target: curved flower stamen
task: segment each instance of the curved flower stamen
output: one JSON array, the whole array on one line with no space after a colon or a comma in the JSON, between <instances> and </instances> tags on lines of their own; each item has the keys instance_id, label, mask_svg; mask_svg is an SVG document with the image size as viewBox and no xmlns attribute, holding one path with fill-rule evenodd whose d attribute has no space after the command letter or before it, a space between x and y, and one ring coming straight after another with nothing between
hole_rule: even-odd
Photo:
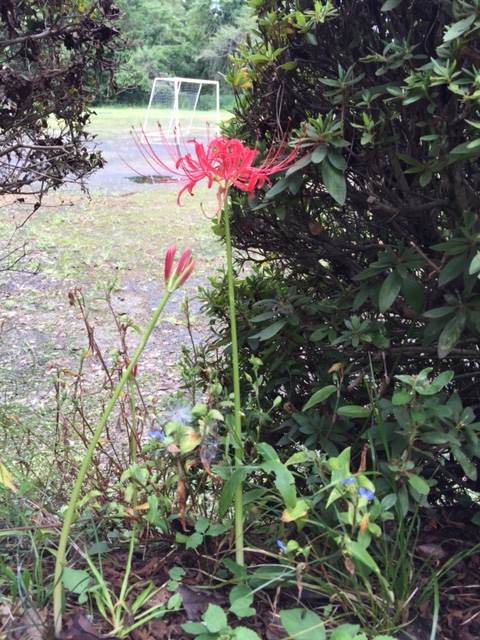
<instances>
[{"instance_id":1,"label":"curved flower stamen","mask_svg":"<svg viewBox=\"0 0 480 640\"><path fill-rule=\"evenodd\" d=\"M160 139L162 146L169 158L169 162L162 159L153 147L142 128L142 137L134 128L131 132L144 159L156 174L162 177L162 182L165 182L164 171L167 175L174 176L173 180L185 183L178 193L177 202L180 206L182 196L185 191L192 195L196 185L205 180L209 189L214 183L218 185L217 197L219 202L218 213L223 206L230 185L253 196L255 191L270 183L270 177L293 166L298 159L299 145L285 155L286 145L285 134L276 149L272 147L263 162L258 166L253 165L259 153L257 149L251 150L238 139L230 140L223 136L216 137L204 144L193 140L182 141L186 152L182 155L179 143L169 143L160 125L159 126ZM188 150L188 145L193 145L192 152ZM152 177L152 182L157 181Z\"/></svg>"}]
</instances>

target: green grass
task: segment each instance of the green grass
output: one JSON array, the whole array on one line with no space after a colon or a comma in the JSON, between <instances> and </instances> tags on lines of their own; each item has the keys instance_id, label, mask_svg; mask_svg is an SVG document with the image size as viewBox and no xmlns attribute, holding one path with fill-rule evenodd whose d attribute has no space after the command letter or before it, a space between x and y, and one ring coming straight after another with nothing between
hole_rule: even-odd
<instances>
[{"instance_id":1,"label":"green grass","mask_svg":"<svg viewBox=\"0 0 480 640\"><path fill-rule=\"evenodd\" d=\"M132 127L139 128L144 125L147 112L147 104L143 107L95 107L88 130L104 139L108 139L128 136ZM153 124L155 120L168 123L171 116L171 111L164 109L155 109L149 118L149 130L153 128ZM203 111L199 117L203 122L207 121L215 125L216 113ZM191 116L191 112L180 110L179 116L182 123L187 122ZM226 111L221 111L220 116L221 120L225 120L232 116Z\"/></svg>"}]
</instances>

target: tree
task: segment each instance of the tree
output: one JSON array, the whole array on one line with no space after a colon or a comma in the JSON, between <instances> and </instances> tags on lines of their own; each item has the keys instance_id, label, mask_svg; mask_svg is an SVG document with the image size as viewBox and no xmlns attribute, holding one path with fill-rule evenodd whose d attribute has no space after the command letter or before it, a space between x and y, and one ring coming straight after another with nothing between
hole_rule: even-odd
<instances>
[{"instance_id":1,"label":"tree","mask_svg":"<svg viewBox=\"0 0 480 640\"><path fill-rule=\"evenodd\" d=\"M102 166L101 156L91 146L92 137L86 131L94 100L101 91L114 91L115 53L122 44L114 22L118 15L116 7L107 0L85 2L81 0L26 2L7 0L0 6L0 48L2 63L0 70L0 194L1 198L12 197L18 202L27 203L36 210L47 192L60 186L68 180L81 181L93 171Z\"/></svg>"},{"instance_id":2,"label":"tree","mask_svg":"<svg viewBox=\"0 0 480 640\"><path fill-rule=\"evenodd\" d=\"M245 369L253 352L264 360L264 409L268 411L279 392L284 397L284 412L277 411L275 426L283 444L301 441L332 453L350 444L358 448L368 441L379 455L396 462L403 484L422 472L431 484L437 481L436 498L444 500L477 477L476 461L480 454L474 413L480 408L479 386L480 290L479 172L480 30L479 0L408 0L366 1L250 0L257 15L256 42L247 41L235 59L228 78L237 96L234 121L228 125L228 134L256 144L260 150L289 131L291 141L301 146L303 159L253 202L239 193L234 215L236 247L269 267L255 270L238 288L244 322L241 333ZM220 292L208 295L211 314L222 317Z\"/></svg>"},{"instance_id":3,"label":"tree","mask_svg":"<svg viewBox=\"0 0 480 640\"><path fill-rule=\"evenodd\" d=\"M225 72L227 56L244 36L247 28L246 5L245 0L197 0L190 4L173 4L165 0L135 0L131 2L118 0L122 13L121 29L129 43L129 52L125 55L118 74L119 83L125 91L121 98L143 103L148 100L153 79L157 77L181 77L218 79L217 71Z\"/></svg>"}]
</instances>

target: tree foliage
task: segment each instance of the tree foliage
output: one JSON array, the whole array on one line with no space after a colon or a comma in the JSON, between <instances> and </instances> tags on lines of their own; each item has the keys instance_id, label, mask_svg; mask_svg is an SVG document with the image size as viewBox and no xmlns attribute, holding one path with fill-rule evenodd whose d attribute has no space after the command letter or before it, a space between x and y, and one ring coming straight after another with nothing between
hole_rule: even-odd
<instances>
[{"instance_id":1,"label":"tree foliage","mask_svg":"<svg viewBox=\"0 0 480 640\"><path fill-rule=\"evenodd\" d=\"M116 50L121 46L119 35L114 25L118 10L107 0L101 2L78 0L27 2L11 0L2 3L0 10L0 51L2 62L0 73L0 196L18 196L17 201L29 200L34 208L38 208L44 194L51 189L55 189L68 180L81 180L102 164L101 156L90 148L92 138L85 130L95 96L100 92L100 84L104 90L112 89Z\"/></svg>"},{"instance_id":2,"label":"tree foliage","mask_svg":"<svg viewBox=\"0 0 480 640\"><path fill-rule=\"evenodd\" d=\"M461 476L476 480L476 468L469 462L480 454L473 416L480 406L479 386L480 288L479 177L480 25L478 0L431 1L419 0L356 1L250 0L257 15L257 30L233 59L229 80L238 98L234 121L228 125L228 133L262 147L289 130L292 143L301 145L303 159L253 202L239 194L234 213L236 247L270 267L256 270L238 287L245 369L253 352L264 360L264 402L267 407L278 392L284 397L284 413L277 416L277 436L283 444L299 440L334 452L347 445L373 444L402 465L403 483L420 463L444 490L447 484L461 484ZM420 371L423 385L444 369L454 373L435 393L435 401L411 390ZM207 297L210 314L221 316L222 285ZM299 411L315 391L320 399L311 410ZM333 384L337 392L322 395Z\"/></svg>"},{"instance_id":3,"label":"tree foliage","mask_svg":"<svg viewBox=\"0 0 480 640\"><path fill-rule=\"evenodd\" d=\"M248 16L251 12L244 0L196 0L190 3L172 3L167 0L119 0L118 5L122 13L121 28L129 42L129 51L125 55L119 72L119 83L126 92L121 98L144 102L148 99L153 79L157 77L179 77L220 79L216 72L225 73L228 55L244 37L249 25Z\"/></svg>"}]
</instances>

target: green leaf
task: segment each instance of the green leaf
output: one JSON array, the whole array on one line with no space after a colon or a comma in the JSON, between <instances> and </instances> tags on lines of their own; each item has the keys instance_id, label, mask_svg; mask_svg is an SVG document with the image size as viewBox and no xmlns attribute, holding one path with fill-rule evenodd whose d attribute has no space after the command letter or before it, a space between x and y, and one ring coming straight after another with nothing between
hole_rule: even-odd
<instances>
[{"instance_id":1,"label":"green leaf","mask_svg":"<svg viewBox=\"0 0 480 640\"><path fill-rule=\"evenodd\" d=\"M274 447L267 443L259 442L256 447L258 454L262 456L265 461L278 461L279 459L278 455Z\"/></svg>"},{"instance_id":2,"label":"green leaf","mask_svg":"<svg viewBox=\"0 0 480 640\"><path fill-rule=\"evenodd\" d=\"M471 522L476 525L479 526L480 526L480 512L478 512L471 518Z\"/></svg>"},{"instance_id":3,"label":"green leaf","mask_svg":"<svg viewBox=\"0 0 480 640\"><path fill-rule=\"evenodd\" d=\"M297 501L293 507L287 507L283 512L281 518L282 522L291 522L299 519L304 517L308 511L310 507L310 503L302 499Z\"/></svg>"},{"instance_id":4,"label":"green leaf","mask_svg":"<svg viewBox=\"0 0 480 640\"><path fill-rule=\"evenodd\" d=\"M242 626L235 627L232 637L231 635L232 640L260 640L258 634L252 630Z\"/></svg>"},{"instance_id":5,"label":"green leaf","mask_svg":"<svg viewBox=\"0 0 480 640\"><path fill-rule=\"evenodd\" d=\"M326 640L326 635L322 620L317 614L312 611L298 608L299 609L292 609L280 612L280 617L281 623L286 632L297 640Z\"/></svg>"},{"instance_id":6,"label":"green leaf","mask_svg":"<svg viewBox=\"0 0 480 640\"><path fill-rule=\"evenodd\" d=\"M265 195L265 199L272 199L284 191L288 188L288 183L286 178L281 178L269 189Z\"/></svg>"},{"instance_id":7,"label":"green leaf","mask_svg":"<svg viewBox=\"0 0 480 640\"><path fill-rule=\"evenodd\" d=\"M346 180L343 172L337 169L331 164L327 158L321 163L321 172L324 185L328 192L339 205L344 205L346 198Z\"/></svg>"},{"instance_id":8,"label":"green leaf","mask_svg":"<svg viewBox=\"0 0 480 640\"><path fill-rule=\"evenodd\" d=\"M381 9L382 13L383 12L389 11L397 7L404 0L386 0L382 6Z\"/></svg>"},{"instance_id":9,"label":"green leaf","mask_svg":"<svg viewBox=\"0 0 480 640\"><path fill-rule=\"evenodd\" d=\"M357 541L349 541L347 547L348 552L357 560L372 570L378 575L380 575L380 570L378 566L368 551L364 547L362 544Z\"/></svg>"},{"instance_id":10,"label":"green leaf","mask_svg":"<svg viewBox=\"0 0 480 640\"><path fill-rule=\"evenodd\" d=\"M217 605L209 604L207 609L202 617L209 632L214 633L218 633L223 630L227 627L227 618L225 613L222 608Z\"/></svg>"},{"instance_id":11,"label":"green leaf","mask_svg":"<svg viewBox=\"0 0 480 640\"><path fill-rule=\"evenodd\" d=\"M346 624L341 624L333 630L329 640L356 640L356 637L360 629L360 625Z\"/></svg>"},{"instance_id":12,"label":"green leaf","mask_svg":"<svg viewBox=\"0 0 480 640\"><path fill-rule=\"evenodd\" d=\"M249 617L255 615L256 611L252 606L254 595L251 589L245 585L237 585L232 588L229 595L230 605L229 610L239 618Z\"/></svg>"},{"instance_id":13,"label":"green leaf","mask_svg":"<svg viewBox=\"0 0 480 640\"><path fill-rule=\"evenodd\" d=\"M332 165L335 168L343 172L347 167L347 163L341 154L334 149L328 149L327 156L328 160Z\"/></svg>"},{"instance_id":14,"label":"green leaf","mask_svg":"<svg viewBox=\"0 0 480 640\"><path fill-rule=\"evenodd\" d=\"M229 477L224 486L221 493L218 506L219 518L222 518L230 507L232 503L235 492L237 488L246 478L249 470L248 467L242 467L238 469Z\"/></svg>"},{"instance_id":15,"label":"green leaf","mask_svg":"<svg viewBox=\"0 0 480 640\"><path fill-rule=\"evenodd\" d=\"M466 33L476 20L476 14L472 13L471 15L459 21L454 23L447 28L443 38L444 42L448 42L461 36Z\"/></svg>"},{"instance_id":16,"label":"green leaf","mask_svg":"<svg viewBox=\"0 0 480 640\"><path fill-rule=\"evenodd\" d=\"M316 164L321 163L325 158L327 154L327 150L328 150L327 146L317 146L313 152L312 155L312 162Z\"/></svg>"},{"instance_id":17,"label":"green leaf","mask_svg":"<svg viewBox=\"0 0 480 640\"><path fill-rule=\"evenodd\" d=\"M414 279L409 273L408 276L402 279L401 290L404 298L409 307L416 313L420 313L423 309L426 301L426 297L423 288L415 278Z\"/></svg>"},{"instance_id":18,"label":"green leaf","mask_svg":"<svg viewBox=\"0 0 480 640\"><path fill-rule=\"evenodd\" d=\"M293 475L284 464L279 461L272 460L259 464L259 468L263 470L267 473L275 473L275 485L287 507L294 507L297 501L296 496L295 480Z\"/></svg>"},{"instance_id":19,"label":"green leaf","mask_svg":"<svg viewBox=\"0 0 480 640\"><path fill-rule=\"evenodd\" d=\"M315 405L323 403L327 399L335 392L336 392L337 388L335 385L327 385L321 389L317 390L311 397L307 402L302 409L303 412Z\"/></svg>"},{"instance_id":20,"label":"green leaf","mask_svg":"<svg viewBox=\"0 0 480 640\"><path fill-rule=\"evenodd\" d=\"M447 324L444 328L439 337L438 344L438 357L441 359L447 356L454 347L460 338L466 321L466 312L461 308L452 319Z\"/></svg>"},{"instance_id":21,"label":"green leaf","mask_svg":"<svg viewBox=\"0 0 480 640\"><path fill-rule=\"evenodd\" d=\"M287 322L287 319L283 319L274 323L256 334L249 337L252 339L258 338L261 342L267 340L273 337L280 332Z\"/></svg>"},{"instance_id":22,"label":"green leaf","mask_svg":"<svg viewBox=\"0 0 480 640\"><path fill-rule=\"evenodd\" d=\"M393 270L387 277L382 284L379 294L379 309L381 313L385 313L392 305L396 299L400 291L402 283L402 279L397 270Z\"/></svg>"},{"instance_id":23,"label":"green leaf","mask_svg":"<svg viewBox=\"0 0 480 640\"><path fill-rule=\"evenodd\" d=\"M412 399L412 394L411 392L406 390L402 390L394 394L392 398L392 404L396 406L400 406L409 403Z\"/></svg>"},{"instance_id":24,"label":"green leaf","mask_svg":"<svg viewBox=\"0 0 480 640\"><path fill-rule=\"evenodd\" d=\"M292 166L288 169L285 175L287 177L298 171L306 166L312 162L312 158L313 154L311 153L305 156L299 160Z\"/></svg>"},{"instance_id":25,"label":"green leaf","mask_svg":"<svg viewBox=\"0 0 480 640\"><path fill-rule=\"evenodd\" d=\"M477 253L472 260L469 267L469 274L471 275L480 271L480 252L477 252Z\"/></svg>"},{"instance_id":26,"label":"green leaf","mask_svg":"<svg viewBox=\"0 0 480 640\"><path fill-rule=\"evenodd\" d=\"M201 545L203 543L204 537L201 533L196 532L189 536L186 542L186 549L194 549Z\"/></svg>"},{"instance_id":27,"label":"green leaf","mask_svg":"<svg viewBox=\"0 0 480 640\"><path fill-rule=\"evenodd\" d=\"M337 413L339 416L349 418L368 418L371 414L372 410L370 408L357 405L347 405L338 408Z\"/></svg>"},{"instance_id":28,"label":"green leaf","mask_svg":"<svg viewBox=\"0 0 480 640\"><path fill-rule=\"evenodd\" d=\"M433 395L440 392L446 385L450 383L454 376L454 371L444 371L435 378L430 382L423 387L420 384L415 387L417 392L421 395Z\"/></svg>"},{"instance_id":29,"label":"green leaf","mask_svg":"<svg viewBox=\"0 0 480 640\"><path fill-rule=\"evenodd\" d=\"M426 481L422 478L414 474L408 474L408 482L412 488L422 495L428 495L430 488Z\"/></svg>"},{"instance_id":30,"label":"green leaf","mask_svg":"<svg viewBox=\"0 0 480 640\"><path fill-rule=\"evenodd\" d=\"M424 316L428 318L437 318L446 316L452 314L455 310L452 306L445 306L443 307L438 307L425 312Z\"/></svg>"},{"instance_id":31,"label":"green leaf","mask_svg":"<svg viewBox=\"0 0 480 640\"><path fill-rule=\"evenodd\" d=\"M180 625L183 630L187 633L194 635L200 635L206 631L206 627L203 623L195 622L188 622Z\"/></svg>"},{"instance_id":32,"label":"green leaf","mask_svg":"<svg viewBox=\"0 0 480 640\"><path fill-rule=\"evenodd\" d=\"M441 271L438 281L438 285L441 287L448 283L454 279L462 273L467 268L468 264L468 257L466 251L462 253L449 260L445 267Z\"/></svg>"},{"instance_id":33,"label":"green leaf","mask_svg":"<svg viewBox=\"0 0 480 640\"><path fill-rule=\"evenodd\" d=\"M452 452L457 461L461 466L465 474L470 480L475 481L477 480L477 470L475 466L470 461L464 453L459 447L452 447Z\"/></svg>"},{"instance_id":34,"label":"green leaf","mask_svg":"<svg viewBox=\"0 0 480 640\"><path fill-rule=\"evenodd\" d=\"M81 594L87 590L90 585L91 579L90 575L86 571L82 570L65 567L62 574L62 581L66 590L75 594Z\"/></svg>"}]
</instances>

